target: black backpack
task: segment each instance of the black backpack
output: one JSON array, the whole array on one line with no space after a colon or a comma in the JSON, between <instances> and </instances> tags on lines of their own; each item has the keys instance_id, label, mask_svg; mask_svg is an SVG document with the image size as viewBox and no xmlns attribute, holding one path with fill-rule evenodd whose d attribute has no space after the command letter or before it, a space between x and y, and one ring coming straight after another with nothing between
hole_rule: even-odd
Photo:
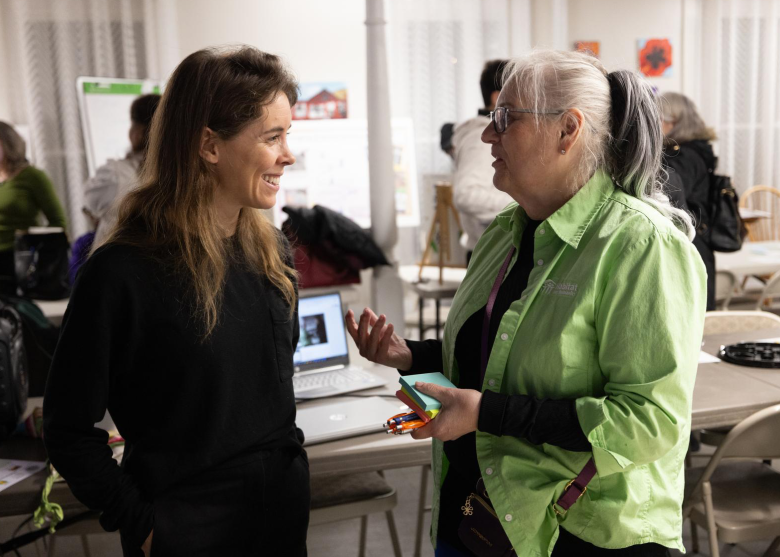
<instances>
[{"instance_id":1,"label":"black backpack","mask_svg":"<svg viewBox=\"0 0 780 557\"><path fill-rule=\"evenodd\" d=\"M5 305L0 305L0 443L7 438L15 429L26 408L28 395L29 383L26 354L23 339L23 328L21 316L12 307Z\"/></svg>"},{"instance_id":2,"label":"black backpack","mask_svg":"<svg viewBox=\"0 0 780 557\"><path fill-rule=\"evenodd\" d=\"M711 217L710 226L706 238L712 250L723 252L733 252L741 249L746 229L739 213L738 196L731 184L731 180L728 176L716 175L711 169L710 174L710 195Z\"/></svg>"},{"instance_id":3,"label":"black backpack","mask_svg":"<svg viewBox=\"0 0 780 557\"><path fill-rule=\"evenodd\" d=\"M16 281L20 294L29 298L45 300L57 300L66 298L70 295L69 266L70 248L67 237L64 232L29 232L16 232L14 249Z\"/></svg>"},{"instance_id":4,"label":"black backpack","mask_svg":"<svg viewBox=\"0 0 780 557\"><path fill-rule=\"evenodd\" d=\"M697 233L702 236L713 251L728 252L733 252L741 249L743 240L747 232L739 213L738 196L735 190L732 186L730 177L716 174L717 157L713 162L697 145L697 141L684 144L700 156L707 166L707 170L709 174L709 194L708 199L710 220L709 225L702 223L697 228Z\"/></svg>"}]
</instances>

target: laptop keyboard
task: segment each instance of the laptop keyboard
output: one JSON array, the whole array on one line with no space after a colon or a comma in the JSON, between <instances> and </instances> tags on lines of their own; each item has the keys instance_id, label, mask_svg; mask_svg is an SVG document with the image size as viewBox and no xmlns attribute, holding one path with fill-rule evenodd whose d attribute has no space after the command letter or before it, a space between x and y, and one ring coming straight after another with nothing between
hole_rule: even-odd
<instances>
[{"instance_id":1,"label":"laptop keyboard","mask_svg":"<svg viewBox=\"0 0 780 557\"><path fill-rule=\"evenodd\" d=\"M375 375L359 369L351 368L342 369L304 375L295 375L293 378L293 386L296 394L321 389L331 391L347 392L353 390L357 390L369 385L380 384L381 380Z\"/></svg>"}]
</instances>

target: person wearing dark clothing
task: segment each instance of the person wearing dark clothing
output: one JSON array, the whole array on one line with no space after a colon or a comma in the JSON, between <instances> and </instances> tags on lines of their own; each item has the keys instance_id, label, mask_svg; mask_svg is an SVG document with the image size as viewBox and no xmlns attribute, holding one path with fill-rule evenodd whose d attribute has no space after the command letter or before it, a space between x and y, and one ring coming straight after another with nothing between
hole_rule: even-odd
<instances>
[{"instance_id":1,"label":"person wearing dark clothing","mask_svg":"<svg viewBox=\"0 0 780 557\"><path fill-rule=\"evenodd\" d=\"M688 211L692 215L697 231L693 243L701 256L707 271L707 311L715 310L715 259L713 249L707 244L705 231L711 226L710 177L717 167L717 158L714 154L711 143L716 137L714 131L706 126L692 101L680 93L664 93L661 97L663 128L665 138L664 161L669 173L669 184L667 192L675 206Z\"/></svg>"},{"instance_id":2,"label":"person wearing dark clothing","mask_svg":"<svg viewBox=\"0 0 780 557\"><path fill-rule=\"evenodd\" d=\"M45 444L52 463L84 505L101 511L100 523L108 531L120 530L124 556L206 557L216 555L305 556L310 498L308 465L301 432L295 425L296 412L292 382L294 349L298 341L297 292L289 244L258 209L273 208L280 176L294 160L285 139L297 93L296 83L278 57L245 47L223 51L203 50L186 57L170 78L151 137L142 184L124 199L114 231L82 266L64 320L44 399ZM93 426L108 411L126 443L121 467L112 458L107 433Z\"/></svg>"}]
</instances>

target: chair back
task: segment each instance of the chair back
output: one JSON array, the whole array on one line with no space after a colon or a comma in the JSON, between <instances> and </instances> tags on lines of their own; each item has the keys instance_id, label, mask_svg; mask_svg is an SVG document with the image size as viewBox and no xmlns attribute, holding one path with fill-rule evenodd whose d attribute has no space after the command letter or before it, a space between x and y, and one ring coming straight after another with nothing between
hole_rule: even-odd
<instances>
[{"instance_id":1,"label":"chair back","mask_svg":"<svg viewBox=\"0 0 780 557\"><path fill-rule=\"evenodd\" d=\"M732 272L723 270L716 271L715 284L715 300L722 310L727 310L735 289L737 282L737 278Z\"/></svg>"},{"instance_id":2,"label":"chair back","mask_svg":"<svg viewBox=\"0 0 780 557\"><path fill-rule=\"evenodd\" d=\"M725 458L733 458L763 460L768 460L780 458L780 440L777 435L780 430L780 403L759 411L750 416L732 428L711 458L697 485L696 490L705 482L709 481L718 465Z\"/></svg>"},{"instance_id":3,"label":"chair back","mask_svg":"<svg viewBox=\"0 0 780 557\"><path fill-rule=\"evenodd\" d=\"M758 219L746 225L748 230L748 236L751 241L773 241L780 240L780 190L768 186L758 185L749 189L745 192L740 200L740 207L769 212L771 217Z\"/></svg>"},{"instance_id":4,"label":"chair back","mask_svg":"<svg viewBox=\"0 0 780 557\"><path fill-rule=\"evenodd\" d=\"M770 307L772 301L776 298L780 297L780 270L772 275L765 285L759 298L755 310L761 310L765 303L768 299Z\"/></svg>"},{"instance_id":5,"label":"chair back","mask_svg":"<svg viewBox=\"0 0 780 557\"><path fill-rule=\"evenodd\" d=\"M780 317L772 313L760 311L714 311L705 313L704 334L705 336L709 335L751 331L765 329L780 328Z\"/></svg>"}]
</instances>

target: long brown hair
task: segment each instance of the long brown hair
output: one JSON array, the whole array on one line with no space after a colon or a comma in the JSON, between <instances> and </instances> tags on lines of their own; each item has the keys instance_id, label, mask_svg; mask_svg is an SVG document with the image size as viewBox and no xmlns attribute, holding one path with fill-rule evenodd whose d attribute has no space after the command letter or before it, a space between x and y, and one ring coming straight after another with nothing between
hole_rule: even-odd
<instances>
[{"instance_id":1,"label":"long brown hair","mask_svg":"<svg viewBox=\"0 0 780 557\"><path fill-rule=\"evenodd\" d=\"M148 149L139 187L127 195L120 206L117 224L106 241L141 247L173 264L190 282L195 300L196 315L205 325L204 339L209 336L217 324L222 290L231 253L231 242L226 242L213 204L216 180L211 168L199 154L202 132L207 126L223 140L230 139L263 114L264 106L273 101L278 93L284 93L292 106L297 101L297 82L278 57L247 46L226 50L206 49L195 52L182 61L173 73L152 121ZM294 271L284 260L282 236L259 210L243 208L239 215L235 237L250 268L265 276L283 295L292 310L295 304Z\"/></svg>"}]
</instances>

